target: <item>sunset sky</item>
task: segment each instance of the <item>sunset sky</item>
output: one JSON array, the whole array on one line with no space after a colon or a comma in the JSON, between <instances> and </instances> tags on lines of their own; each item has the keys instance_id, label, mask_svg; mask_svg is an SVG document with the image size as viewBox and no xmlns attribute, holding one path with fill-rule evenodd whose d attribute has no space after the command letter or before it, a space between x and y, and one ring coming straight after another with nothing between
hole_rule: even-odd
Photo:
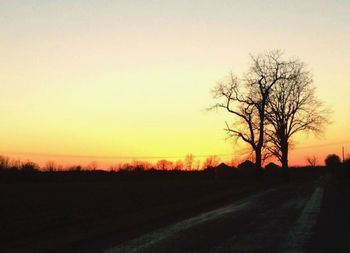
<instances>
[{"instance_id":1,"label":"sunset sky","mask_svg":"<svg viewBox=\"0 0 350 253\"><path fill-rule=\"evenodd\" d=\"M202 160L205 155L224 154L222 160L242 160L242 145L235 145L225 139L225 120L231 120L231 116L223 112L207 112L206 108L215 103L210 92L217 82L224 78L232 71L239 76L248 69L249 53L257 53L272 49L282 49L289 57L298 57L307 64L313 75L318 97L333 109L332 123L322 137L304 136L297 138L295 150L290 155L290 164L304 164L307 156L317 155L320 163L328 153L341 154L341 146L345 147L346 153L350 153L350 139L348 135L350 123L350 2L345 0L245 1L173 0L106 1L31 0L21 1L0 1L0 154L41 162L51 159L63 164L98 162L104 166L133 159L154 161L160 158L178 160L190 152Z\"/></svg>"}]
</instances>

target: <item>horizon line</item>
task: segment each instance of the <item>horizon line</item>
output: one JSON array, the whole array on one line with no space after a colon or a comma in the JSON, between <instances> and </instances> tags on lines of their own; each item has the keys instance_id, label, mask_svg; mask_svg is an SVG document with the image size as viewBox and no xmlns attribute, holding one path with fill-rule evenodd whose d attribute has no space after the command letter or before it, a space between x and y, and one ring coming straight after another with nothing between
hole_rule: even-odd
<instances>
[{"instance_id":1,"label":"horizon line","mask_svg":"<svg viewBox=\"0 0 350 253\"><path fill-rule=\"evenodd\" d=\"M44 153L30 152L24 152L8 151L0 150L0 153L27 156L31 156L54 157L76 158L89 159L112 160L114 159L119 160L133 160L144 159L148 160L161 159L181 159L189 155L193 155L193 157L200 157L200 158L216 156L219 157L223 157L234 156L234 154L224 153L226 154L202 154L196 155L190 152L184 155L168 156L113 156L85 155L63 154ZM313 148L317 148L338 145L342 145L350 143L350 140L339 142L333 142L319 145L315 145L301 146L297 148L293 148L292 150L306 149Z\"/></svg>"}]
</instances>

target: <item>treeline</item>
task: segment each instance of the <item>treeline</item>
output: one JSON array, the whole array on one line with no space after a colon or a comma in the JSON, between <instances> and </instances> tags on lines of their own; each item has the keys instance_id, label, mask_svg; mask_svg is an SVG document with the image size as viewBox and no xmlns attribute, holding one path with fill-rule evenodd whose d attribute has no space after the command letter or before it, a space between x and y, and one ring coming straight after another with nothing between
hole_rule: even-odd
<instances>
[{"instance_id":1,"label":"treeline","mask_svg":"<svg viewBox=\"0 0 350 253\"><path fill-rule=\"evenodd\" d=\"M252 178L256 178L256 164L248 160L241 163L237 166L228 165L224 163L218 163L219 160L213 157L208 158L200 169L186 169L184 166L178 167L179 163L173 163L169 161L162 160L153 165L150 163L137 161L133 163L126 163L111 167L107 170L97 169L97 164L93 163L85 167L78 165L65 168L51 161L47 162L45 166L41 167L37 164L31 161L23 162L16 160L12 160L8 157L0 156L0 182L35 181L58 181L77 180L81 181L88 180L109 180L118 179L177 178L198 179L230 179L239 177ZM346 159L342 162L339 156L332 154L326 157L324 166L309 165L309 166L290 168L289 177L297 177L300 175L308 177L312 177L327 173L332 173L339 177L350 177L350 158ZM272 162L266 165L259 176L265 176L282 177L282 171L280 166Z\"/></svg>"},{"instance_id":2,"label":"treeline","mask_svg":"<svg viewBox=\"0 0 350 253\"><path fill-rule=\"evenodd\" d=\"M93 162L85 166L77 165L66 167L61 166L54 162L50 161L41 167L37 164L31 161L23 162L16 160L12 160L8 157L0 156L0 182L3 183L28 181L43 182L48 182L57 181L61 182L72 181L101 181L132 179L130 180L149 179L163 179L172 178L181 179L181 178L193 180L193 179L230 178L235 177L239 170L235 167L222 164L213 163L213 158L207 159L199 169L195 167L190 166L184 162L173 162L165 160L161 160L154 164L148 162L136 161L129 163L121 163L104 170L98 168L97 163Z\"/></svg>"},{"instance_id":3,"label":"treeline","mask_svg":"<svg viewBox=\"0 0 350 253\"><path fill-rule=\"evenodd\" d=\"M118 163L102 169L105 171L109 171L113 172L122 171L135 171L158 170L166 171L166 170L189 171L197 171L215 167L219 165L220 159L216 156L210 156L202 162L194 157L191 153L182 160L172 161L162 159L154 163L143 161L135 160L131 162ZM38 171L47 172L70 171L95 171L101 169L98 163L94 161L86 165L75 165L63 166L53 161L48 161L43 166L31 161L23 161L16 159L12 159L8 157L0 155L0 170L18 171L25 172L33 172ZM227 164L232 167L233 167L232 162Z\"/></svg>"}]
</instances>

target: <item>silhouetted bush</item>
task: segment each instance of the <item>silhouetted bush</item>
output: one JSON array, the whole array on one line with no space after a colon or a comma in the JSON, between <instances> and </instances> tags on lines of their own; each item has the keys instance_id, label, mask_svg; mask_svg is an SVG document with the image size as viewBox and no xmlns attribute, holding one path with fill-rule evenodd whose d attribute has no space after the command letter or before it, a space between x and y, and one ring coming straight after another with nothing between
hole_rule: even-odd
<instances>
[{"instance_id":1,"label":"silhouetted bush","mask_svg":"<svg viewBox=\"0 0 350 253\"><path fill-rule=\"evenodd\" d=\"M239 172L243 174L251 174L256 173L256 167L254 163L248 160L245 161L238 165Z\"/></svg>"},{"instance_id":2,"label":"silhouetted bush","mask_svg":"<svg viewBox=\"0 0 350 253\"><path fill-rule=\"evenodd\" d=\"M281 167L278 165L272 162L271 162L265 166L266 173L271 174L277 175L278 174L281 172Z\"/></svg>"},{"instance_id":3,"label":"silhouetted bush","mask_svg":"<svg viewBox=\"0 0 350 253\"><path fill-rule=\"evenodd\" d=\"M340 157L338 155L334 154L331 154L327 156L325 160L325 163L327 167L339 167L341 163Z\"/></svg>"},{"instance_id":4,"label":"silhouetted bush","mask_svg":"<svg viewBox=\"0 0 350 253\"><path fill-rule=\"evenodd\" d=\"M9 169L10 167L10 160L9 158L4 156L0 156L0 169Z\"/></svg>"},{"instance_id":5,"label":"silhouetted bush","mask_svg":"<svg viewBox=\"0 0 350 253\"><path fill-rule=\"evenodd\" d=\"M54 172L58 170L58 165L53 161L50 161L46 162L46 164L44 168L44 170L50 172Z\"/></svg>"},{"instance_id":6,"label":"silhouetted bush","mask_svg":"<svg viewBox=\"0 0 350 253\"><path fill-rule=\"evenodd\" d=\"M132 171L140 173L141 172L145 171L145 170L144 166L140 165L138 165L132 169L134 170Z\"/></svg>"},{"instance_id":7,"label":"silhouetted bush","mask_svg":"<svg viewBox=\"0 0 350 253\"><path fill-rule=\"evenodd\" d=\"M326 167L332 172L334 173L339 171L341 166L341 161L339 156L335 154L331 154L327 156L325 160Z\"/></svg>"},{"instance_id":8,"label":"silhouetted bush","mask_svg":"<svg viewBox=\"0 0 350 253\"><path fill-rule=\"evenodd\" d=\"M21 171L29 173L33 173L39 171L39 167L36 163L32 162L27 162L21 165Z\"/></svg>"},{"instance_id":9,"label":"silhouetted bush","mask_svg":"<svg viewBox=\"0 0 350 253\"><path fill-rule=\"evenodd\" d=\"M73 172L78 172L82 171L82 167L79 165L75 166L77 165L75 165L70 167L69 166L68 171Z\"/></svg>"}]
</instances>

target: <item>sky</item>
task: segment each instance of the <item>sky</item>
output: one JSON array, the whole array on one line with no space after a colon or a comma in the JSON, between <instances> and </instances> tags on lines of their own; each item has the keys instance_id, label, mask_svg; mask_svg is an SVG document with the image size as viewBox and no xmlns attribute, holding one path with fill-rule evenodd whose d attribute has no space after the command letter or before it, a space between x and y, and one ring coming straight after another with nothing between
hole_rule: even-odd
<instances>
[{"instance_id":1,"label":"sky","mask_svg":"<svg viewBox=\"0 0 350 253\"><path fill-rule=\"evenodd\" d=\"M295 139L295 150L290 153L290 163L296 165L305 164L307 156L317 156L320 164L328 153L341 154L341 147L345 147L346 154L350 153L350 138L347 134L350 121L350 77L349 73L350 65L350 2L343 0L282 1L278 0L230 1L187 0L139 1L40 0L10 1L0 0L0 154L24 160L28 159L41 163L47 160L55 160L62 164L85 163L96 161L104 166L122 161L137 159L152 161L159 158L177 160L192 152L198 159L208 155L223 154L222 160L243 160L244 145L227 140L224 130L226 120L231 121L232 117L224 112L207 112L207 108L215 103L210 92L217 82L223 79L231 72L241 76L249 66L249 55L272 49L282 49L288 57L297 57L304 61L313 75L318 97L333 109L332 123L321 138L303 134Z\"/></svg>"}]
</instances>

